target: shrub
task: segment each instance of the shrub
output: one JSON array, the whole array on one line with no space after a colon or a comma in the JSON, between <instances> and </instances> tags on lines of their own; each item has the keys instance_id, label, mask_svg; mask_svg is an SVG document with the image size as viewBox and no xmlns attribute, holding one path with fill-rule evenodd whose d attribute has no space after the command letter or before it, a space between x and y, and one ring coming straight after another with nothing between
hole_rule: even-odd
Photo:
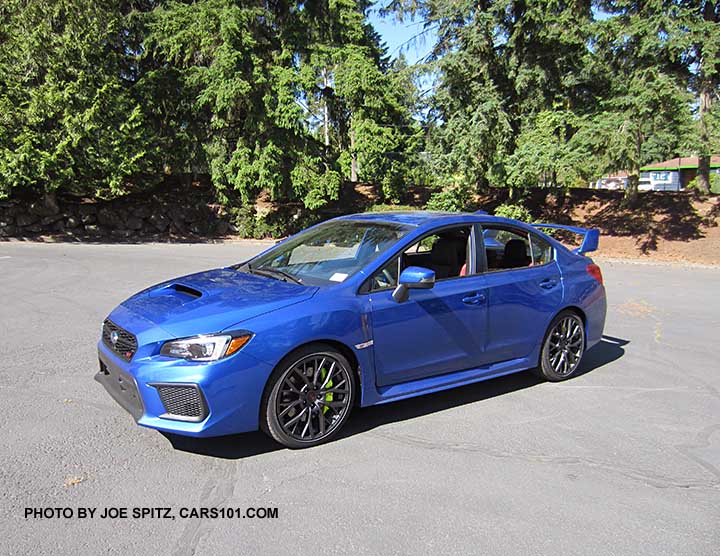
<instances>
[{"instance_id":1,"label":"shrub","mask_svg":"<svg viewBox=\"0 0 720 556\"><path fill-rule=\"evenodd\" d=\"M517 220L525 222L532 222L532 217L528 209L521 205L517 204L502 204L497 207L494 212L495 216L503 217Z\"/></svg>"},{"instance_id":2,"label":"shrub","mask_svg":"<svg viewBox=\"0 0 720 556\"><path fill-rule=\"evenodd\" d=\"M710 174L710 192L714 194L720 194L720 174L714 172ZM697 177L690 181L687 186L687 189L693 189L697 188Z\"/></svg>"},{"instance_id":3,"label":"shrub","mask_svg":"<svg viewBox=\"0 0 720 556\"><path fill-rule=\"evenodd\" d=\"M231 223L235 226L237 235L244 238L254 238L255 220L255 208L251 205L244 205L239 207L233 207L229 209Z\"/></svg>"},{"instance_id":4,"label":"shrub","mask_svg":"<svg viewBox=\"0 0 720 556\"><path fill-rule=\"evenodd\" d=\"M439 192L433 193L427 203L425 209L435 211L458 212L464 211L470 200L470 190L462 186L458 186Z\"/></svg>"},{"instance_id":5,"label":"shrub","mask_svg":"<svg viewBox=\"0 0 720 556\"><path fill-rule=\"evenodd\" d=\"M376 204L371 206L367 210L367 212L385 212L404 211L408 211L417 210L417 207L413 207L409 205L391 204Z\"/></svg>"}]
</instances>

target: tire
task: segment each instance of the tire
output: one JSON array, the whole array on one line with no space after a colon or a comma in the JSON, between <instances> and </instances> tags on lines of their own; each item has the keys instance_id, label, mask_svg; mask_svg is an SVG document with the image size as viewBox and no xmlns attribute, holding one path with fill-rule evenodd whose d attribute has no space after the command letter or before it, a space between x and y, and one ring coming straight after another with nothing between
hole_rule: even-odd
<instances>
[{"instance_id":1,"label":"tire","mask_svg":"<svg viewBox=\"0 0 720 556\"><path fill-rule=\"evenodd\" d=\"M576 374L585 351L585 336L584 323L578 314L569 310L564 310L556 316L550 324L544 338L540 358L540 364L536 371L539 376L549 381L556 382L568 379Z\"/></svg>"},{"instance_id":2,"label":"tire","mask_svg":"<svg viewBox=\"0 0 720 556\"><path fill-rule=\"evenodd\" d=\"M347 419L353 406L356 392L356 383L352 366L343 354L326 344L316 343L301 348L286 356L277 366L271 375L266 386L261 405L260 428L273 439L289 448L304 448L318 445L335 438Z\"/></svg>"}]
</instances>

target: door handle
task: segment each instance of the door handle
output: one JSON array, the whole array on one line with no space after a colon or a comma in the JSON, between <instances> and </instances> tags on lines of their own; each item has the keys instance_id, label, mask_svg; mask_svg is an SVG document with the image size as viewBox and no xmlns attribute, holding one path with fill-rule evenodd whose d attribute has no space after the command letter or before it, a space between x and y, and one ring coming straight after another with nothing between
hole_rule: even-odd
<instances>
[{"instance_id":1,"label":"door handle","mask_svg":"<svg viewBox=\"0 0 720 556\"><path fill-rule=\"evenodd\" d=\"M540 282L540 287L549 290L553 288L557 285L557 281L553 279L548 278Z\"/></svg>"},{"instance_id":2,"label":"door handle","mask_svg":"<svg viewBox=\"0 0 720 556\"><path fill-rule=\"evenodd\" d=\"M476 293L462 298L463 303L470 305L478 305L482 304L486 300L486 296L482 293Z\"/></svg>"}]
</instances>

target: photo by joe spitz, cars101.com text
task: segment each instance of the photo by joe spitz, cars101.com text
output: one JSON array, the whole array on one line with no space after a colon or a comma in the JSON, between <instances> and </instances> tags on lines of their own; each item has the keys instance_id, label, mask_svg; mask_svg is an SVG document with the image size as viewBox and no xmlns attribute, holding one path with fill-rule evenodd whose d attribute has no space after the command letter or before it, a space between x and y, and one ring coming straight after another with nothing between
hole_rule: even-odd
<instances>
[{"instance_id":1,"label":"photo by joe spitz, cars101.com text","mask_svg":"<svg viewBox=\"0 0 720 556\"><path fill-rule=\"evenodd\" d=\"M332 219L294 235L246 261L170 280L145 289L120 304L104 320L98 345L99 369L95 377L107 391L140 425L169 433L198 437L222 436L260 429L285 447L298 448L314 446L338 437L354 406L378 405L531 369L548 381L561 381L574 376L586 351L601 340L606 316L606 299L601 270L586 254L597 249L599 231L552 224L533 224L477 213L417 212L355 214ZM552 236L558 232L579 234L581 246L571 250Z\"/></svg>"}]
</instances>

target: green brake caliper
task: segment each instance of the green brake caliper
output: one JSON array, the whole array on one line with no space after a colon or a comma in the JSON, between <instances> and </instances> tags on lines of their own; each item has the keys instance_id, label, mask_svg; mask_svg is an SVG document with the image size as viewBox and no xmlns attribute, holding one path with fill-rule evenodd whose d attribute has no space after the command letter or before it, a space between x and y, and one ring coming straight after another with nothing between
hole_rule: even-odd
<instances>
[{"instance_id":1,"label":"green brake caliper","mask_svg":"<svg viewBox=\"0 0 720 556\"><path fill-rule=\"evenodd\" d=\"M324 395L324 401L327 403L332 402L333 398L333 393L330 392ZM324 369L321 369L321 376L324 384L324 382L328 372ZM332 379L325 386L325 388L331 389L333 385ZM326 413L330 408L327 406L323 406L323 413Z\"/></svg>"}]
</instances>

